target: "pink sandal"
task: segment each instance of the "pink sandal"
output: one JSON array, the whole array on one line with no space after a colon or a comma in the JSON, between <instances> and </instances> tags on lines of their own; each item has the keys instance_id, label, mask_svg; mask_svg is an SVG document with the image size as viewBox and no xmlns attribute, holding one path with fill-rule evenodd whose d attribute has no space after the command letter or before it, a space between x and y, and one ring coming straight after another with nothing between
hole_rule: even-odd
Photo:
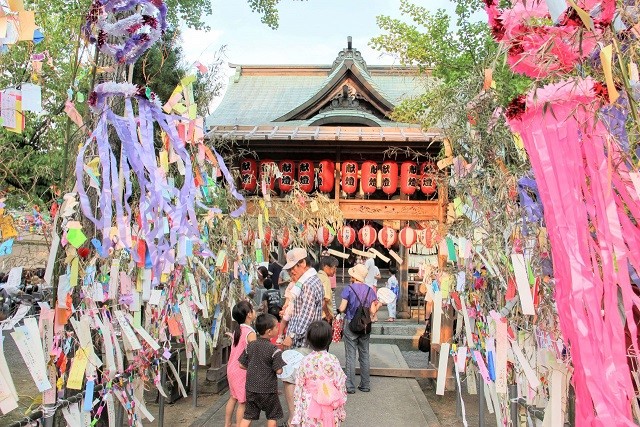
<instances>
[{"instance_id":1,"label":"pink sandal","mask_svg":"<svg viewBox=\"0 0 640 427\"><path fill-rule=\"evenodd\" d=\"M385 322L395 322L395 318L389 318L385 320L387 321Z\"/></svg>"}]
</instances>

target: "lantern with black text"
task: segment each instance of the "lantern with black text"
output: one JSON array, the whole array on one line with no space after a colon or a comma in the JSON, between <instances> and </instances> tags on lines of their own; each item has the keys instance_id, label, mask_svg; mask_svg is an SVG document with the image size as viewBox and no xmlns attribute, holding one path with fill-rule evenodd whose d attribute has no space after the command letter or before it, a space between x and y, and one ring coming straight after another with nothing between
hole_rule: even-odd
<instances>
[{"instance_id":1,"label":"lantern with black text","mask_svg":"<svg viewBox=\"0 0 640 427\"><path fill-rule=\"evenodd\" d=\"M329 160L323 160L319 162L318 171L318 190L324 193L328 193L334 190L335 178L335 165L333 161Z\"/></svg>"},{"instance_id":2,"label":"lantern with black text","mask_svg":"<svg viewBox=\"0 0 640 427\"><path fill-rule=\"evenodd\" d=\"M278 166L282 176L279 180L279 189L283 192L287 192L292 191L295 177L295 162L288 160L284 160L280 162Z\"/></svg>"},{"instance_id":3,"label":"lantern with black text","mask_svg":"<svg viewBox=\"0 0 640 427\"><path fill-rule=\"evenodd\" d=\"M312 192L314 188L314 179L315 177L314 162L305 160L298 163L298 179L301 190L308 193Z\"/></svg>"},{"instance_id":4,"label":"lantern with black text","mask_svg":"<svg viewBox=\"0 0 640 427\"><path fill-rule=\"evenodd\" d=\"M284 228L279 232L277 236L277 240L281 247L283 248L287 248L291 243L292 242L291 235L289 228Z\"/></svg>"},{"instance_id":5,"label":"lantern with black text","mask_svg":"<svg viewBox=\"0 0 640 427\"><path fill-rule=\"evenodd\" d=\"M362 163L361 178L361 183L362 191L366 194L373 194L376 190L377 173L378 167L376 163L371 161L366 161Z\"/></svg>"},{"instance_id":6,"label":"lantern with black text","mask_svg":"<svg viewBox=\"0 0 640 427\"><path fill-rule=\"evenodd\" d=\"M401 191L403 194L410 195L414 194L418 185L418 168L415 162L403 162L401 166L400 183Z\"/></svg>"},{"instance_id":7,"label":"lantern with black text","mask_svg":"<svg viewBox=\"0 0 640 427\"><path fill-rule=\"evenodd\" d=\"M274 190L275 186L275 163L271 160L261 160L260 163L260 172L259 176L260 184L261 186L263 181L266 186L267 191Z\"/></svg>"},{"instance_id":8,"label":"lantern with black text","mask_svg":"<svg viewBox=\"0 0 640 427\"><path fill-rule=\"evenodd\" d=\"M341 173L342 175L341 179L342 191L348 194L352 194L356 192L357 188L357 184L358 164L353 161L345 161L342 165Z\"/></svg>"},{"instance_id":9,"label":"lantern with black text","mask_svg":"<svg viewBox=\"0 0 640 427\"><path fill-rule=\"evenodd\" d=\"M241 188L244 190L251 192L255 191L257 186L257 163L255 159L246 158L241 161L240 165L241 181L242 179Z\"/></svg>"},{"instance_id":10,"label":"lantern with black text","mask_svg":"<svg viewBox=\"0 0 640 427\"><path fill-rule=\"evenodd\" d=\"M372 247L375 242L377 237L377 233L374 227L370 225L366 225L360 229L358 233L358 238L360 242L366 247Z\"/></svg>"},{"instance_id":11,"label":"lantern with black text","mask_svg":"<svg viewBox=\"0 0 640 427\"><path fill-rule=\"evenodd\" d=\"M385 194L390 195L394 194L396 192L398 184L398 167L397 163L389 161L385 161L381 166L382 189Z\"/></svg>"},{"instance_id":12,"label":"lantern with black text","mask_svg":"<svg viewBox=\"0 0 640 427\"><path fill-rule=\"evenodd\" d=\"M384 247L388 249L394 245L397 241L397 234L396 230L388 226L384 226L378 233L378 240Z\"/></svg>"},{"instance_id":13,"label":"lantern with black text","mask_svg":"<svg viewBox=\"0 0 640 427\"><path fill-rule=\"evenodd\" d=\"M399 240L400 244L406 248L411 248L416 242L418 237L416 230L406 225L399 233Z\"/></svg>"},{"instance_id":14,"label":"lantern with black text","mask_svg":"<svg viewBox=\"0 0 640 427\"><path fill-rule=\"evenodd\" d=\"M436 165L432 162L423 162L420 167L420 184L421 190L424 194L429 195L433 194L437 191L436 172Z\"/></svg>"},{"instance_id":15,"label":"lantern with black text","mask_svg":"<svg viewBox=\"0 0 640 427\"><path fill-rule=\"evenodd\" d=\"M347 225L341 228L337 235L338 240L340 244L347 248L351 246L355 242L356 236L356 232L352 227Z\"/></svg>"},{"instance_id":16,"label":"lantern with black text","mask_svg":"<svg viewBox=\"0 0 640 427\"><path fill-rule=\"evenodd\" d=\"M331 231L328 227L324 226L322 226L317 229L316 238L317 236L317 241L320 245L325 247L329 246L334 239L335 236L331 233Z\"/></svg>"}]
</instances>

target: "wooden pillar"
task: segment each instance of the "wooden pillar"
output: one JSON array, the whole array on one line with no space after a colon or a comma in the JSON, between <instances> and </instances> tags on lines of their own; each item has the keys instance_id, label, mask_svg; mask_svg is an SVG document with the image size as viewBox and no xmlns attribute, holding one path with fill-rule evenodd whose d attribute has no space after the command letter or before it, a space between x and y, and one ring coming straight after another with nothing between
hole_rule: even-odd
<instances>
[{"instance_id":1,"label":"wooden pillar","mask_svg":"<svg viewBox=\"0 0 640 427\"><path fill-rule=\"evenodd\" d=\"M397 309L397 318L402 319L411 319L411 314L409 305L408 290L408 279L409 257L409 249L404 247L403 245L400 245L399 254L403 261L403 263L397 267L399 276L398 278L400 285L400 297ZM402 229L408 222L406 221L401 221L400 228Z\"/></svg>"}]
</instances>

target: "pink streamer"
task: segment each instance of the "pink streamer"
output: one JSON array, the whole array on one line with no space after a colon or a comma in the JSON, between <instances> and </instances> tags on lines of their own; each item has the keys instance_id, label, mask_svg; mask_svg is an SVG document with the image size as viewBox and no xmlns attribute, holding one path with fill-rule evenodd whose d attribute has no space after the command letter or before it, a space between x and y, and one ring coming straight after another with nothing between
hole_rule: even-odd
<instances>
[{"instance_id":1,"label":"pink streamer","mask_svg":"<svg viewBox=\"0 0 640 427\"><path fill-rule=\"evenodd\" d=\"M633 307L640 308L638 297L634 294L628 270L628 262L637 269L640 256L632 253L640 240L640 229L629 219L625 206L637 219L640 208L639 200L632 195L628 173L621 151L597 117L599 102L593 90L593 81L577 79L547 86L528 96L526 110L521 117L508 120L512 130L521 134L530 159L539 188L552 249L556 284L556 300L562 333L571 347L571 356L575 369L573 377L576 394L576 425L599 425L634 426L630 403L635 395L627 360L625 337L625 321L632 338L633 346L638 352L637 329L633 319Z\"/></svg>"}]
</instances>

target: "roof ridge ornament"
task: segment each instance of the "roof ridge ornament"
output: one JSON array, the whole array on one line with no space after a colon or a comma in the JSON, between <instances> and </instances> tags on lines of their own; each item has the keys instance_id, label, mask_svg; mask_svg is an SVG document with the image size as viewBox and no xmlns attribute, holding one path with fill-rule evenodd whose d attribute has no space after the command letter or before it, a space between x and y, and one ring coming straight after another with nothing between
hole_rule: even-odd
<instances>
[{"instance_id":1,"label":"roof ridge ornament","mask_svg":"<svg viewBox=\"0 0 640 427\"><path fill-rule=\"evenodd\" d=\"M340 51L337 56L332 65L332 72L338 68L347 60L351 60L357 63L364 72L369 76L369 72L365 61L362 56L361 52L358 50L353 48L352 43L352 37L348 35L347 40L347 47Z\"/></svg>"}]
</instances>

